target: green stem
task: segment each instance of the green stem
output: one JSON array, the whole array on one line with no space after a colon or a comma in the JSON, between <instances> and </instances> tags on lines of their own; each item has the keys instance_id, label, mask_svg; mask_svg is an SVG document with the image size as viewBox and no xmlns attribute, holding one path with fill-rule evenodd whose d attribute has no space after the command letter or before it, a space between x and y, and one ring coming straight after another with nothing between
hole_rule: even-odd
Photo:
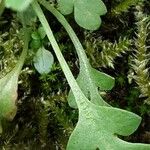
<instances>
[{"instance_id":1,"label":"green stem","mask_svg":"<svg viewBox=\"0 0 150 150\"><path fill-rule=\"evenodd\" d=\"M78 107L80 104L81 106L83 102L84 104L86 99L88 103L88 101L82 92L76 81L71 72L63 56L57 43L50 27L48 23L42 10L37 2L38 1L33 1L32 6L38 17L46 33L49 40L50 41L55 53L60 64L64 73L69 84L72 90L76 100Z\"/></svg>"},{"instance_id":2,"label":"green stem","mask_svg":"<svg viewBox=\"0 0 150 150\"><path fill-rule=\"evenodd\" d=\"M26 25L24 21L24 14L23 13L21 14L22 18L23 30L24 36L23 34L23 39L24 43L23 50L19 59L17 63L16 67L15 67L18 72L18 74L21 70L23 66L27 53L29 40L29 33L26 27Z\"/></svg>"},{"instance_id":3,"label":"green stem","mask_svg":"<svg viewBox=\"0 0 150 150\"><path fill-rule=\"evenodd\" d=\"M80 62L80 66L82 69L83 67L85 71L87 76L89 76L90 76L90 72L89 67L90 65L87 57L81 43L78 38L74 31L65 18L59 11L49 4L50 3L44 0L38 0L39 2L40 3L55 16L58 20L63 26L66 30L72 41L76 49ZM89 77L89 81L91 78ZM89 82L91 82L90 80Z\"/></svg>"},{"instance_id":4,"label":"green stem","mask_svg":"<svg viewBox=\"0 0 150 150\"><path fill-rule=\"evenodd\" d=\"M67 21L63 15L52 6L51 7L50 3L44 0L38 0L39 2L40 3L55 16L58 20L63 26L66 30L70 37L77 51L79 59L80 59L80 63L85 65L83 66L86 68L88 68L89 63L84 50L81 44L81 43L75 33L72 28Z\"/></svg>"},{"instance_id":5,"label":"green stem","mask_svg":"<svg viewBox=\"0 0 150 150\"><path fill-rule=\"evenodd\" d=\"M41 4L54 15L57 19L63 26L66 30L72 41L76 49L80 62L80 71L84 71L84 74L88 80L88 84L90 85L90 89L91 97L93 97L95 99L97 97L95 93L97 93L99 96L97 89L97 88L94 83L91 77L91 67L89 63L88 59L84 50L81 43L78 38L74 31L63 15L52 6L51 7L50 3L44 0L38 0L40 4ZM106 104L103 100L102 101L101 105Z\"/></svg>"}]
</instances>

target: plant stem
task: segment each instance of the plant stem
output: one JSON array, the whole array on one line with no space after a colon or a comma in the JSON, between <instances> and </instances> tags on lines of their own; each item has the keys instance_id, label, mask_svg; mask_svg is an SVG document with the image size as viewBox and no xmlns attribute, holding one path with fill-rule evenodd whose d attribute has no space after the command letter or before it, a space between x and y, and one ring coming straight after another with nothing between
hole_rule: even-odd
<instances>
[{"instance_id":1,"label":"plant stem","mask_svg":"<svg viewBox=\"0 0 150 150\"><path fill-rule=\"evenodd\" d=\"M15 67L19 74L23 66L27 53L29 40L29 33L27 29L26 25L24 21L24 15L25 14L21 13L21 17L22 15L21 19L23 26L23 35L24 33L23 38L24 44L22 52L20 57L17 63L16 67Z\"/></svg>"},{"instance_id":2,"label":"plant stem","mask_svg":"<svg viewBox=\"0 0 150 150\"><path fill-rule=\"evenodd\" d=\"M88 80L88 84L91 86L89 86L90 90L91 98L98 99L96 98L97 96L95 95L99 95L97 88L95 85L91 76L91 65L90 65L87 57L82 45L74 31L63 15L52 6L47 1L43 0L38 0L40 4L41 4L54 15L57 19L63 26L66 30L72 41L75 47L80 61L79 60L80 64L80 72L83 71L84 71L84 77L85 75ZM102 100L98 102L99 105L101 101L101 105L106 105L104 104L109 105L106 103L101 99ZM101 98L100 96L97 97Z\"/></svg>"},{"instance_id":3,"label":"plant stem","mask_svg":"<svg viewBox=\"0 0 150 150\"><path fill-rule=\"evenodd\" d=\"M83 102L84 104L86 99L88 103L88 101L82 92L76 81L71 72L63 56L57 43L50 27L48 23L42 10L37 2L38 1L33 1L32 4L32 6L38 17L46 33L48 38L51 43L53 49L61 66L63 71L70 86L75 97L78 107L79 108L80 108L79 105L82 105Z\"/></svg>"},{"instance_id":4,"label":"plant stem","mask_svg":"<svg viewBox=\"0 0 150 150\"><path fill-rule=\"evenodd\" d=\"M87 57L83 48L80 41L79 40L77 36L70 25L69 24L63 15L52 6L51 7L50 3L44 0L38 0L39 2L40 3L55 16L58 20L63 26L66 30L70 37L77 51L79 59L80 59L80 63L85 65L83 66L86 68L88 68L89 63Z\"/></svg>"},{"instance_id":5,"label":"plant stem","mask_svg":"<svg viewBox=\"0 0 150 150\"><path fill-rule=\"evenodd\" d=\"M63 15L47 2L48 1L42 0L38 0L39 2L40 3L55 16L58 20L63 26L66 30L70 37L76 49L80 62L80 66L82 69L83 67L85 71L87 76L89 76L90 76L90 72L89 67L90 65L87 57L81 43L78 38L74 31L67 21ZM91 78L89 77L89 81ZM90 80L89 82L91 82Z\"/></svg>"}]
</instances>

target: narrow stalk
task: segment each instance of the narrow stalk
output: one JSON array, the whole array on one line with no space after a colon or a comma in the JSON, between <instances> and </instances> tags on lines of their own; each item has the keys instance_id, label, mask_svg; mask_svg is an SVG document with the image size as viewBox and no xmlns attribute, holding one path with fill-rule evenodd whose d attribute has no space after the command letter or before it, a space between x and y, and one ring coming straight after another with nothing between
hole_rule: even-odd
<instances>
[{"instance_id":1,"label":"narrow stalk","mask_svg":"<svg viewBox=\"0 0 150 150\"><path fill-rule=\"evenodd\" d=\"M86 98L82 92L76 81L71 72L63 56L57 43L50 27L48 23L42 10L37 2L38 1L33 1L32 4L32 6L38 17L46 33L49 40L50 41L54 51L61 66L63 71L70 86L76 99L76 101L78 105L78 106L82 104L83 103L85 103ZM88 103L88 100L87 101Z\"/></svg>"},{"instance_id":2,"label":"narrow stalk","mask_svg":"<svg viewBox=\"0 0 150 150\"><path fill-rule=\"evenodd\" d=\"M21 19L23 26L23 35L24 33L23 38L24 43L23 50L19 59L15 68L18 70L19 73L20 71L21 70L25 60L27 54L29 39L29 35L28 31L26 27L26 25L24 21L24 15L22 12L21 17L22 15Z\"/></svg>"},{"instance_id":3,"label":"narrow stalk","mask_svg":"<svg viewBox=\"0 0 150 150\"><path fill-rule=\"evenodd\" d=\"M43 0L38 0L40 4L41 4L54 15L57 19L63 26L66 30L72 41L76 49L80 62L80 70L85 69L83 70L87 73L85 73L85 77L86 75L88 79L88 84L90 84L91 89L91 93L97 93L97 88L95 88L95 87L92 80L90 70L90 65L87 57L82 45L74 31L63 15L52 6L47 1Z\"/></svg>"},{"instance_id":4,"label":"narrow stalk","mask_svg":"<svg viewBox=\"0 0 150 150\"><path fill-rule=\"evenodd\" d=\"M63 26L66 30L70 37L77 51L79 59L80 59L80 63L82 64L83 63L85 68L88 68L88 64L89 64L87 57L83 48L80 41L79 40L72 28L67 21L63 15L52 6L51 7L50 3L44 0L38 0L39 2L40 3L55 16L58 20Z\"/></svg>"}]
</instances>

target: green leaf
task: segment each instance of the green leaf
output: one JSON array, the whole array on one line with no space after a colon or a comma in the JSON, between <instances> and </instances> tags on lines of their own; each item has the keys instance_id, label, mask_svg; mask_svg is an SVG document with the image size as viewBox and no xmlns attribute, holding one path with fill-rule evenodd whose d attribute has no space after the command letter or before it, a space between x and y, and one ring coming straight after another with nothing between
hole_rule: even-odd
<instances>
[{"instance_id":1,"label":"green leaf","mask_svg":"<svg viewBox=\"0 0 150 150\"><path fill-rule=\"evenodd\" d=\"M76 127L71 136L69 140L69 142L67 146L67 150L103 150L148 150L150 149L150 145L138 144L134 144L123 141L118 138L117 135L122 135L124 136L132 134L137 128L138 127L141 120L142 119L138 116L132 113L123 110L110 107L102 106L97 106L90 102L85 96L80 89L73 76L66 62L56 41L49 25L40 7L36 1L35 1L31 4L38 15L39 19L43 26L54 50L57 57L59 61L63 71L72 90L75 97L75 99L79 109L79 120ZM86 81L90 83L90 80Z\"/></svg>"},{"instance_id":2,"label":"green leaf","mask_svg":"<svg viewBox=\"0 0 150 150\"><path fill-rule=\"evenodd\" d=\"M33 0L5 0L6 7L9 8L10 8L17 11L23 11L30 5Z\"/></svg>"},{"instance_id":3,"label":"green leaf","mask_svg":"<svg viewBox=\"0 0 150 150\"><path fill-rule=\"evenodd\" d=\"M41 26L38 28L38 32L39 34L41 39L44 39L46 35L44 28Z\"/></svg>"},{"instance_id":4,"label":"green leaf","mask_svg":"<svg viewBox=\"0 0 150 150\"><path fill-rule=\"evenodd\" d=\"M36 50L40 48L42 44L41 41L42 40L31 40L31 41L30 45L32 49L36 49Z\"/></svg>"},{"instance_id":5,"label":"green leaf","mask_svg":"<svg viewBox=\"0 0 150 150\"><path fill-rule=\"evenodd\" d=\"M39 33L37 32L33 32L31 35L32 39L36 40L40 40L41 39Z\"/></svg>"},{"instance_id":6,"label":"green leaf","mask_svg":"<svg viewBox=\"0 0 150 150\"><path fill-rule=\"evenodd\" d=\"M96 149L103 150L146 150L150 149L150 145L138 144L136 143L134 144L123 141L116 136L118 135L127 136L131 134L136 130L140 123L141 119L140 117L130 112L115 108L102 106L98 106L91 104L93 103L87 102L85 99L86 102L79 106L79 120L76 127L71 135L67 146L67 150L98 150Z\"/></svg>"},{"instance_id":7,"label":"green leaf","mask_svg":"<svg viewBox=\"0 0 150 150\"><path fill-rule=\"evenodd\" d=\"M29 39L28 32L25 28L24 30L24 47L20 57L16 65L13 70L0 80L0 132L2 132L1 122L3 119L12 120L14 117L16 113L17 108L16 105L17 96L18 82L18 78L23 65L27 54L28 44Z\"/></svg>"},{"instance_id":8,"label":"green leaf","mask_svg":"<svg viewBox=\"0 0 150 150\"><path fill-rule=\"evenodd\" d=\"M53 64L54 63L54 59L53 56L50 51L47 50L43 47L41 47L37 52L34 58L34 65L37 71L41 74L46 74L50 72Z\"/></svg>"},{"instance_id":9,"label":"green leaf","mask_svg":"<svg viewBox=\"0 0 150 150\"><path fill-rule=\"evenodd\" d=\"M99 71L98 71L90 66L88 69L90 71L90 75L88 76L86 71L85 71L84 67L80 67L84 69L81 69L79 74L77 80L76 80L79 86L84 94L89 100L95 104L100 105L108 105L102 98L99 93L97 89L99 86L100 90L111 90L114 85L114 78L106 74ZM68 100L69 106L73 108L77 108L77 103L76 105L75 97L73 95L72 91L70 91L68 96ZM88 84L87 82L88 80Z\"/></svg>"},{"instance_id":10,"label":"green leaf","mask_svg":"<svg viewBox=\"0 0 150 150\"><path fill-rule=\"evenodd\" d=\"M13 70L13 71L6 75L4 78L0 79L0 123L3 118L10 120L12 120L14 117L16 113L17 108L16 105L17 94L18 82L18 70L16 73L16 70Z\"/></svg>"},{"instance_id":11,"label":"green leaf","mask_svg":"<svg viewBox=\"0 0 150 150\"><path fill-rule=\"evenodd\" d=\"M94 30L98 29L101 23L101 19L100 16L105 14L107 11L105 4L100 0L74 0L60 0L58 3L59 10L65 15L69 14L73 12L73 7L74 9L74 14L76 22L82 27L89 30Z\"/></svg>"},{"instance_id":12,"label":"green leaf","mask_svg":"<svg viewBox=\"0 0 150 150\"><path fill-rule=\"evenodd\" d=\"M66 0L59 0L58 3L58 7L62 14L67 15L73 12L74 0L68 0L70 1Z\"/></svg>"},{"instance_id":13,"label":"green leaf","mask_svg":"<svg viewBox=\"0 0 150 150\"><path fill-rule=\"evenodd\" d=\"M108 75L97 70L93 68L92 67L91 75L94 81L96 86L100 88L100 90L111 90L114 86L115 82L114 78Z\"/></svg>"},{"instance_id":14,"label":"green leaf","mask_svg":"<svg viewBox=\"0 0 150 150\"><path fill-rule=\"evenodd\" d=\"M40 48L42 45L40 34L39 35L38 31L36 31L32 33L31 36L32 39L30 45L32 49L36 49L36 50Z\"/></svg>"}]
</instances>

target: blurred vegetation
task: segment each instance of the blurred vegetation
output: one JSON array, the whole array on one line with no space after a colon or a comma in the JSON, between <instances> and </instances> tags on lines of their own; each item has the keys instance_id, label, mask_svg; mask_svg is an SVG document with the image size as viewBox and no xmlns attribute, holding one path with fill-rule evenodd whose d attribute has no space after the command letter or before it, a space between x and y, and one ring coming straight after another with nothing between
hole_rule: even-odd
<instances>
[{"instance_id":1,"label":"blurred vegetation","mask_svg":"<svg viewBox=\"0 0 150 150\"><path fill-rule=\"evenodd\" d=\"M116 85L111 92L102 92L103 96L111 105L134 112L142 116L143 120L141 125L137 132L131 136L125 139L129 141L150 143L150 130L149 126L150 122L150 86L149 69L150 65L149 61L150 51L149 47L150 35L149 36L150 29L149 25L150 21L150 2L145 0L113 0L111 1L105 0L108 10L107 15L103 16L103 23L100 29L93 32L84 30L77 26L72 19L72 16L67 16L67 18L73 27L84 46L90 62L94 68L96 68L113 76L116 80ZM36 72L33 65L33 58L38 46L39 41L31 41L28 57L26 60L24 67L20 76L19 85L18 110L16 117L12 122L3 121L4 131L0 137L0 149L5 150L60 150L64 150L69 136L73 129L76 123L78 115L76 110L69 108L67 101L67 96L69 89L67 82L56 59L51 72L46 75L41 75ZM3 14L0 18L0 78L10 71L15 64L22 48L22 43L20 35L20 24L15 13L14 13L9 10L5 10ZM74 75L77 76L79 69L78 59L73 46L65 31L53 16L45 11L46 16L54 19L51 25L56 38L59 43L65 57ZM43 43L52 53L52 49L46 37L44 38ZM37 21L31 28L34 34L39 26ZM54 3L56 1L50 1Z\"/></svg>"}]
</instances>

